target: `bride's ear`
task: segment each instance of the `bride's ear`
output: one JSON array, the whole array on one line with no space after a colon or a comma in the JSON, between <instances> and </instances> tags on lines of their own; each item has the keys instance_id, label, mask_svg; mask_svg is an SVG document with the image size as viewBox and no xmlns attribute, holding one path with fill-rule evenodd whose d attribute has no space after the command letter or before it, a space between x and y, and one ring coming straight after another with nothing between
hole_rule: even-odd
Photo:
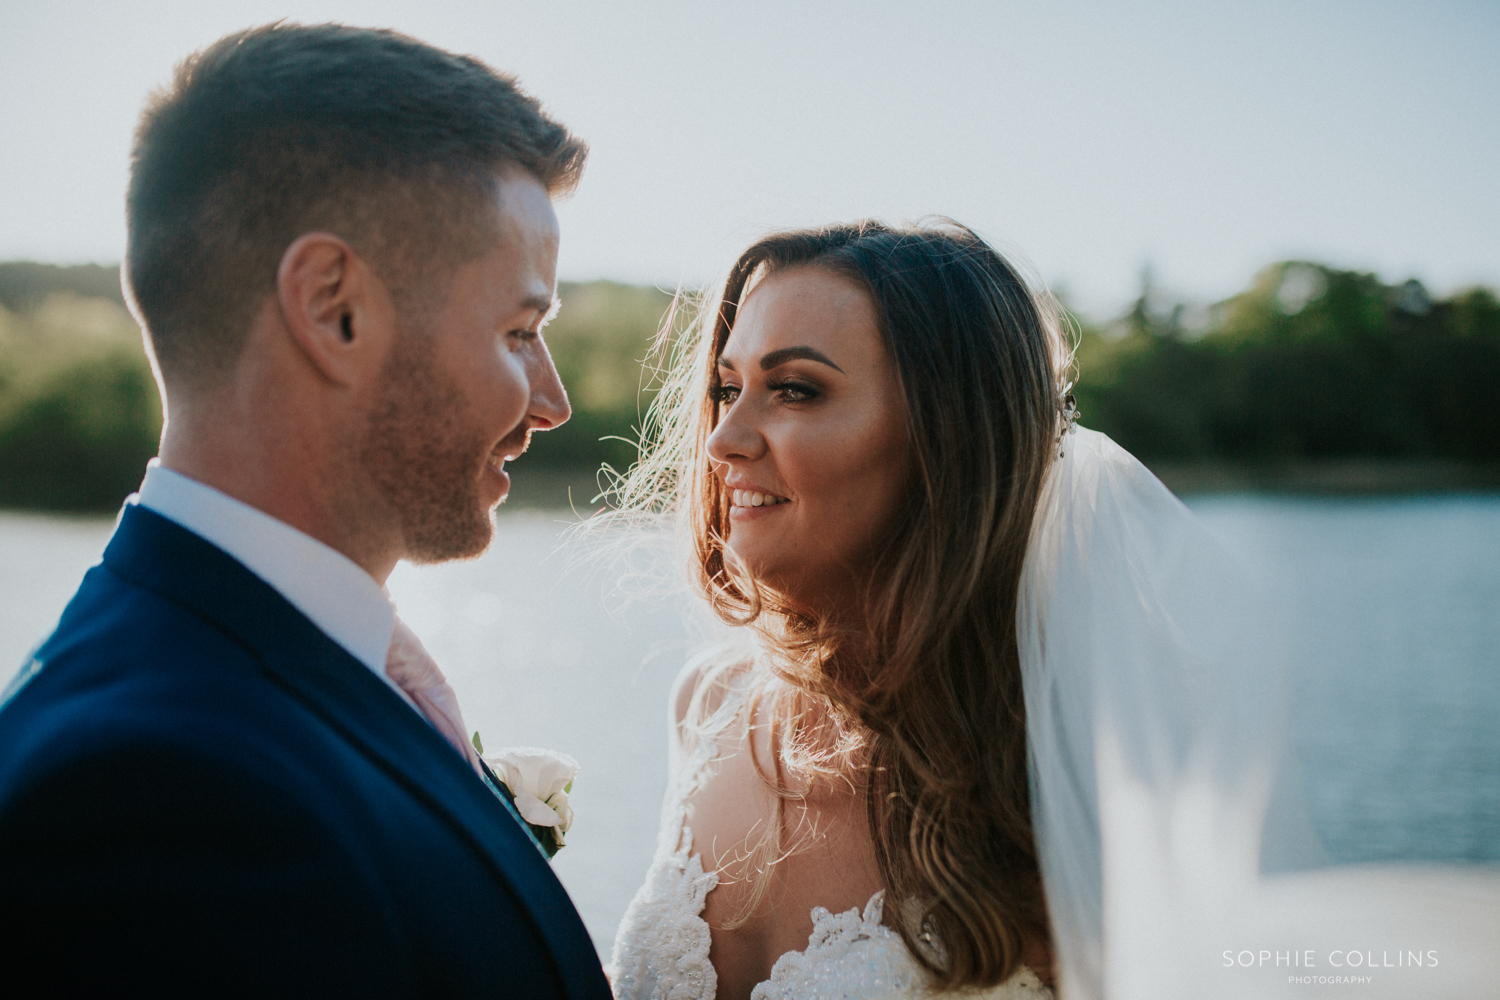
<instances>
[{"instance_id":1,"label":"bride's ear","mask_svg":"<svg viewBox=\"0 0 1500 1000\"><path fill-rule=\"evenodd\" d=\"M327 381L342 386L352 386L382 364L390 333L392 308L383 283L345 240L327 232L309 232L300 236L286 248L278 267L277 294L287 334L314 369Z\"/></svg>"}]
</instances>

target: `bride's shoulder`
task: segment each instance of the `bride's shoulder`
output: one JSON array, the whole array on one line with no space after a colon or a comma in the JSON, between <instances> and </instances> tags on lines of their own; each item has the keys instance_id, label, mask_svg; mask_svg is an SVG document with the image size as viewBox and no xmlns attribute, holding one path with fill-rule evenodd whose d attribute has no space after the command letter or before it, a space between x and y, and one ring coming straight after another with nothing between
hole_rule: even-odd
<instances>
[{"instance_id":1,"label":"bride's shoulder","mask_svg":"<svg viewBox=\"0 0 1500 1000\"><path fill-rule=\"evenodd\" d=\"M754 651L740 644L720 643L702 650L687 661L673 683L668 703L671 726L679 732L701 726L725 710L745 688L754 673Z\"/></svg>"}]
</instances>

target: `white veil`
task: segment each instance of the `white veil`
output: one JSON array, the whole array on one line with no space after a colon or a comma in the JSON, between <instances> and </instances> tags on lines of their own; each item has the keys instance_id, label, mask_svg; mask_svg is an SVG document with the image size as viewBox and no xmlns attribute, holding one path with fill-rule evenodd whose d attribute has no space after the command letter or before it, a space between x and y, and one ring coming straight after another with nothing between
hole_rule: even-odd
<instances>
[{"instance_id":1,"label":"white veil","mask_svg":"<svg viewBox=\"0 0 1500 1000\"><path fill-rule=\"evenodd\" d=\"M1263 846L1263 829L1297 829L1295 808L1266 822L1285 739L1286 704L1273 620L1242 572L1198 519L1137 461L1103 434L1080 429L1069 435L1042 493L1024 567L1018 605L1018 638L1026 697L1034 821L1047 900L1056 937L1060 995L1066 1000L1294 995L1314 985L1357 980L1361 996L1479 997L1495 989L1500 961L1500 876L1493 868L1383 865L1310 870L1307 862L1262 866ZM1262 867L1302 868L1294 874L1267 875Z\"/></svg>"}]
</instances>

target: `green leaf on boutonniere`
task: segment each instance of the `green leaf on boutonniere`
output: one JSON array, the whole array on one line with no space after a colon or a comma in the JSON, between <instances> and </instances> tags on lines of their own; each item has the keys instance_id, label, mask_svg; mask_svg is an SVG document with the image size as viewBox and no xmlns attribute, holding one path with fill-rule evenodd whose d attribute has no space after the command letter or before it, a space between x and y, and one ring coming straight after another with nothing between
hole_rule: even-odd
<instances>
[{"instance_id":1,"label":"green leaf on boutonniere","mask_svg":"<svg viewBox=\"0 0 1500 1000\"><path fill-rule=\"evenodd\" d=\"M481 755L484 753L483 747L479 732L476 730L473 734L471 742L476 752Z\"/></svg>"}]
</instances>

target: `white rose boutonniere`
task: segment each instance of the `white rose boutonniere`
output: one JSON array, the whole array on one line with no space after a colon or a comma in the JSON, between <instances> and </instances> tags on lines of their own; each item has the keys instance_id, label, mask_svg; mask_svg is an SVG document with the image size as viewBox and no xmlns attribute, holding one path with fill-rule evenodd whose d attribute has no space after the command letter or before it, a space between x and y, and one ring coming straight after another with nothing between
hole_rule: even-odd
<instances>
[{"instance_id":1,"label":"white rose boutonniere","mask_svg":"<svg viewBox=\"0 0 1500 1000\"><path fill-rule=\"evenodd\" d=\"M526 747L505 748L483 758L511 795L514 806L550 857L563 847L574 816L568 797L581 766L571 756L555 751ZM473 741L477 752L484 755L477 731Z\"/></svg>"}]
</instances>

